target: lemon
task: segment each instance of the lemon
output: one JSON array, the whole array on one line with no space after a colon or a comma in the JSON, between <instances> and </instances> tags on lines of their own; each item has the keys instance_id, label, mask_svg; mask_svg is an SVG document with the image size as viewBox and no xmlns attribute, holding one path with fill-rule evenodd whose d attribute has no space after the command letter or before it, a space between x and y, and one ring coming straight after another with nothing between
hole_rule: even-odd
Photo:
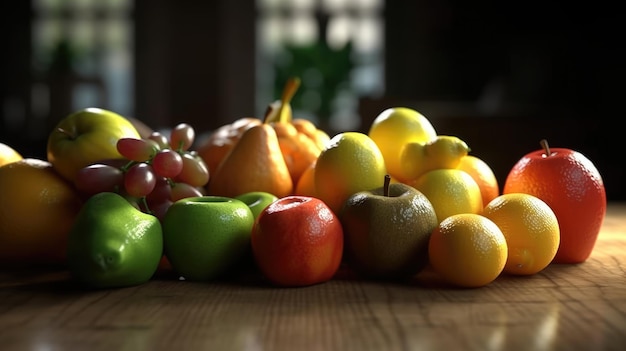
<instances>
[{"instance_id":1,"label":"lemon","mask_svg":"<svg viewBox=\"0 0 626 351\"><path fill-rule=\"evenodd\" d=\"M455 136L442 135L438 135L435 139L425 143L415 142L406 143L401 152L400 159L401 167L398 176L404 180L412 180L417 178L422 174L431 170L445 168L457 168L462 158L467 155L470 150L466 142Z\"/></svg>"},{"instance_id":2,"label":"lemon","mask_svg":"<svg viewBox=\"0 0 626 351\"><path fill-rule=\"evenodd\" d=\"M424 194L432 204L435 210L439 222L452 215L463 213L472 213L477 214L481 213L483 206L481 192L479 187L475 180L467 173L458 169L437 169L426 172L413 182L408 183Z\"/></svg>"},{"instance_id":3,"label":"lemon","mask_svg":"<svg viewBox=\"0 0 626 351\"><path fill-rule=\"evenodd\" d=\"M372 123L368 132L369 137L377 144L383 156L387 170L391 176L398 178L401 173L401 168L400 153L406 143L413 142L425 143L435 139L437 135L433 126L427 118L415 110L404 107L393 107L385 110L378 115Z\"/></svg>"},{"instance_id":4,"label":"lemon","mask_svg":"<svg viewBox=\"0 0 626 351\"><path fill-rule=\"evenodd\" d=\"M23 156L16 150L10 146L6 144L0 142L0 166L10 163L18 161L23 159Z\"/></svg>"},{"instance_id":5,"label":"lemon","mask_svg":"<svg viewBox=\"0 0 626 351\"><path fill-rule=\"evenodd\" d=\"M555 256L560 242L560 234L558 220L552 209L542 200L530 194L518 193L509 193L497 197L485 206L483 215L497 224L502 231L506 239L508 248L508 258L504 271L509 274L522 275L531 275L539 272L549 265Z\"/></svg>"},{"instance_id":6,"label":"lemon","mask_svg":"<svg viewBox=\"0 0 626 351\"><path fill-rule=\"evenodd\" d=\"M386 169L383 155L375 142L366 134L358 132L342 132L330 139L325 148L321 152L316 162L314 174L315 192L318 198L322 200L337 214L347 198L356 192L370 190L383 186Z\"/></svg>"},{"instance_id":7,"label":"lemon","mask_svg":"<svg viewBox=\"0 0 626 351\"><path fill-rule=\"evenodd\" d=\"M508 252L506 239L500 228L491 220L481 215L475 214L458 214L446 218L432 232L429 242L428 251L430 264L434 271L446 282L457 286L471 288L479 287L489 284L501 274L506 264Z\"/></svg>"}]
</instances>

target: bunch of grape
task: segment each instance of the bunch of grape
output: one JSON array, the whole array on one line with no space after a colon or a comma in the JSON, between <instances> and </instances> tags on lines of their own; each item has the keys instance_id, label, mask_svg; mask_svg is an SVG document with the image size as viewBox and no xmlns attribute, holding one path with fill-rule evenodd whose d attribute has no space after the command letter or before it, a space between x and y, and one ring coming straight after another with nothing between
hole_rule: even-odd
<instances>
[{"instance_id":1,"label":"bunch of grape","mask_svg":"<svg viewBox=\"0 0 626 351\"><path fill-rule=\"evenodd\" d=\"M190 150L195 138L195 131L189 124L181 123L171 130L169 138L157 131L152 132L146 139L122 138L117 141L117 149L124 158L119 160L106 160L84 167L79 171L75 180L75 185L78 190L87 196L102 192L115 192L123 195L134 205L144 212L152 214L159 218L164 215L171 204L179 199L204 195L209 178L208 168L202 158L194 151Z\"/></svg>"}]
</instances>

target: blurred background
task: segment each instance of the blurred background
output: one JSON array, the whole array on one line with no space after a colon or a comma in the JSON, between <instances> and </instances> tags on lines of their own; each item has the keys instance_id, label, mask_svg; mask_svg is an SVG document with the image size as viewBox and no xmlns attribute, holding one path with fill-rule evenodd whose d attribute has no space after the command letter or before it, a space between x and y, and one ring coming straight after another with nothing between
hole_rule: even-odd
<instances>
[{"instance_id":1,"label":"blurred background","mask_svg":"<svg viewBox=\"0 0 626 351\"><path fill-rule=\"evenodd\" d=\"M539 139L547 138L551 146L577 149L592 160L603 176L609 200L626 200L624 167L618 144L623 134L616 124L623 114L625 63L622 17L614 5L543 1L504 3L500 1L372 0L262 0L251 1L205 0L34 0L1 2L0 13L3 41L1 59L0 140L19 150L24 156L45 158L45 143L50 130L61 118L83 107L102 107L139 120L154 129L168 129L183 121L191 124L201 136L240 117L262 117L268 104L277 99L288 77L299 76L303 82L292 103L296 116L310 119L331 135L351 129L366 132L372 120L387 107L400 106L412 107L428 117L439 134L456 135L467 142L473 153L491 165L502 185L511 166L526 153L540 148Z\"/></svg>"}]
</instances>

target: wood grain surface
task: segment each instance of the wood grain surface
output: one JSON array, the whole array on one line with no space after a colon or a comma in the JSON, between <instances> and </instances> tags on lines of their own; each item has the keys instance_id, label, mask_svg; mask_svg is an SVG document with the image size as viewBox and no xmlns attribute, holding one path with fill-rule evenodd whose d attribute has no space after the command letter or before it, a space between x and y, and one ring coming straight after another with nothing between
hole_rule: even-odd
<instances>
[{"instance_id":1,"label":"wood grain surface","mask_svg":"<svg viewBox=\"0 0 626 351\"><path fill-rule=\"evenodd\" d=\"M475 289L456 289L441 284L433 273L427 270L410 282L394 283L357 280L343 270L333 281L304 288L279 288L268 285L259 277L207 283L180 281L175 276L164 274L143 285L120 289L88 291L76 287L64 271L28 272L0 271L0 350L108 350L425 350L626 350L626 204L611 203L592 256L585 263L574 265L551 265L538 274L527 277L502 276L488 286Z\"/></svg>"}]
</instances>

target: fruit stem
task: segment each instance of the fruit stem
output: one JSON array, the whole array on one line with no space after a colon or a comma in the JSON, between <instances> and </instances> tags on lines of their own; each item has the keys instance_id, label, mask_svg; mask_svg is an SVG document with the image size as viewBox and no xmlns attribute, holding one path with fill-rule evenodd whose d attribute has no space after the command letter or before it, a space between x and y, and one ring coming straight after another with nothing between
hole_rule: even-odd
<instances>
[{"instance_id":1,"label":"fruit stem","mask_svg":"<svg viewBox=\"0 0 626 351\"><path fill-rule=\"evenodd\" d=\"M550 156L550 149L548 143L549 142L545 139L542 139L540 142L540 144L544 150L546 157Z\"/></svg>"},{"instance_id":2,"label":"fruit stem","mask_svg":"<svg viewBox=\"0 0 626 351\"><path fill-rule=\"evenodd\" d=\"M59 132L66 135L72 139L72 140L76 139L76 136L68 131L62 128L58 127L57 130Z\"/></svg>"},{"instance_id":3,"label":"fruit stem","mask_svg":"<svg viewBox=\"0 0 626 351\"><path fill-rule=\"evenodd\" d=\"M282 123L291 122L291 116L287 117L289 115L282 113L285 106L290 104L291 99L292 99L300 85L301 81L298 77L292 77L288 79L283 89L278 109L275 113L271 113L274 109L275 104L270 104L266 112L265 119L265 123L273 122L277 122Z\"/></svg>"},{"instance_id":4,"label":"fruit stem","mask_svg":"<svg viewBox=\"0 0 626 351\"><path fill-rule=\"evenodd\" d=\"M386 174L384 178L384 185L383 189L384 193L384 196L387 197L389 196L389 188L391 179L389 174Z\"/></svg>"},{"instance_id":5,"label":"fruit stem","mask_svg":"<svg viewBox=\"0 0 626 351\"><path fill-rule=\"evenodd\" d=\"M146 213L151 214L149 215L154 215L154 213L149 207L147 201L146 196L144 196L139 199L139 200L144 207L146 211Z\"/></svg>"},{"instance_id":6,"label":"fruit stem","mask_svg":"<svg viewBox=\"0 0 626 351\"><path fill-rule=\"evenodd\" d=\"M120 167L120 170L124 173L126 173L131 167L137 163L136 161L130 160L128 160L130 161Z\"/></svg>"}]
</instances>

